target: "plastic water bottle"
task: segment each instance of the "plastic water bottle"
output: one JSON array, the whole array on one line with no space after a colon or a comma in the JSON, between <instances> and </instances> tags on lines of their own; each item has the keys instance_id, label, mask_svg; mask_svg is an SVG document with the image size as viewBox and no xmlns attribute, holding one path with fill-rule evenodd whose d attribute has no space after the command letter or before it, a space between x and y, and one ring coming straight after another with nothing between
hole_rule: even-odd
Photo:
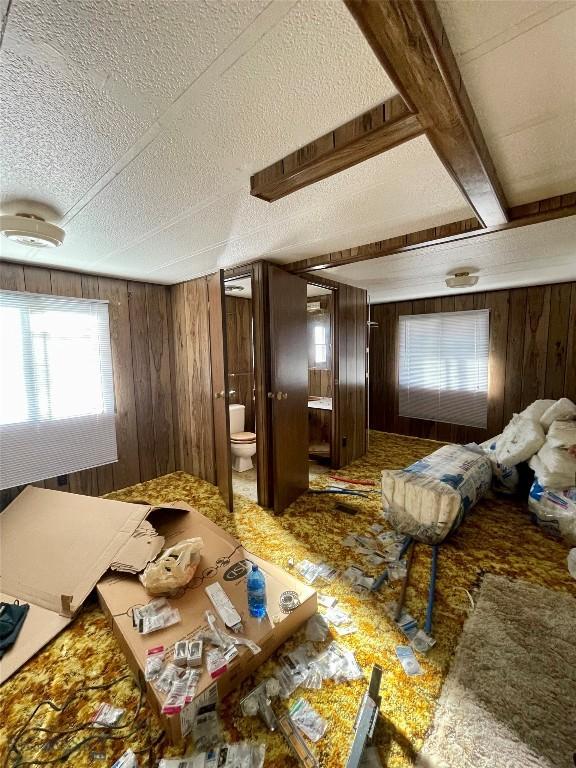
<instances>
[{"instance_id":1,"label":"plastic water bottle","mask_svg":"<svg viewBox=\"0 0 576 768\"><path fill-rule=\"evenodd\" d=\"M247 593L249 612L251 616L260 619L266 617L266 585L264 575L257 565L254 564L247 578Z\"/></svg>"}]
</instances>

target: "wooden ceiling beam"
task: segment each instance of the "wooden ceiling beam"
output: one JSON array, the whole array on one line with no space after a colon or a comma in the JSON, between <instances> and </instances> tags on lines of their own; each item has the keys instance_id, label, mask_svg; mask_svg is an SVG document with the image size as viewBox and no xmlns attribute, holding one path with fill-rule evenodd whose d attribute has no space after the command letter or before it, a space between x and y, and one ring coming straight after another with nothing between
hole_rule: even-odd
<instances>
[{"instance_id":1,"label":"wooden ceiling beam","mask_svg":"<svg viewBox=\"0 0 576 768\"><path fill-rule=\"evenodd\" d=\"M270 166L254 174L251 178L251 195L272 202L300 189L342 171L422 134L424 130L417 115L410 110L400 96L396 95L378 106L304 146Z\"/></svg>"},{"instance_id":2,"label":"wooden ceiling beam","mask_svg":"<svg viewBox=\"0 0 576 768\"><path fill-rule=\"evenodd\" d=\"M434 0L344 0L347 6L380 62L410 109L418 115L426 130L426 134L441 161L470 204L483 227L504 224L508 220L506 200L463 82Z\"/></svg>"},{"instance_id":3,"label":"wooden ceiling beam","mask_svg":"<svg viewBox=\"0 0 576 768\"><path fill-rule=\"evenodd\" d=\"M283 268L293 273L302 274L382 257L389 255L407 252L455 241L485 236L492 233L565 217L576 215L576 192L573 192L518 206L509 209L509 221L502 224L487 228L482 227L476 218L467 219L436 227L418 231L379 241L282 265Z\"/></svg>"}]
</instances>

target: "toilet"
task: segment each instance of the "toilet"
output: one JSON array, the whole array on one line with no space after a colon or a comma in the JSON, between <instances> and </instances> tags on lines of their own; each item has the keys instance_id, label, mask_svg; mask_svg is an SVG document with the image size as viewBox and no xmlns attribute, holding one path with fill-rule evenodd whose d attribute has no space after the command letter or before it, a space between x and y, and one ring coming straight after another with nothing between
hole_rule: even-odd
<instances>
[{"instance_id":1,"label":"toilet","mask_svg":"<svg viewBox=\"0 0 576 768\"><path fill-rule=\"evenodd\" d=\"M251 432L244 432L245 420L245 405L234 404L229 406L231 443L232 463L233 470L240 472L246 471L253 468L252 457L256 451L256 434Z\"/></svg>"}]
</instances>

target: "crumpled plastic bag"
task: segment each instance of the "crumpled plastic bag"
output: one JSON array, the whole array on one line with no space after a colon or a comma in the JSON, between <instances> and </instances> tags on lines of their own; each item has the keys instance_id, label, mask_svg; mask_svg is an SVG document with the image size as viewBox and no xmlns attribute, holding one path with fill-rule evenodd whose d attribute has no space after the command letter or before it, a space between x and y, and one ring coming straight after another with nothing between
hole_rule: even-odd
<instances>
[{"instance_id":1,"label":"crumpled plastic bag","mask_svg":"<svg viewBox=\"0 0 576 768\"><path fill-rule=\"evenodd\" d=\"M172 596L187 585L194 576L197 567L200 561L200 552L204 544L203 539L198 537L184 540L162 552L154 562L148 564L146 568L139 578L148 594L152 596Z\"/></svg>"}]
</instances>

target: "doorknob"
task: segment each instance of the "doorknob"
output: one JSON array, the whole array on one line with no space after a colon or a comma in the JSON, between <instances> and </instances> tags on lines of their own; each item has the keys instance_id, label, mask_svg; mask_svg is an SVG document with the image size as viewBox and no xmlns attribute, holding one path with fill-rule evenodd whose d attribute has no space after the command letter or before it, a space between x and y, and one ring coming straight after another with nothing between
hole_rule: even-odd
<instances>
[{"instance_id":1,"label":"doorknob","mask_svg":"<svg viewBox=\"0 0 576 768\"><path fill-rule=\"evenodd\" d=\"M287 399L288 395L288 394L284 392L278 391L276 395L276 399L280 401L280 400L284 400Z\"/></svg>"},{"instance_id":2,"label":"doorknob","mask_svg":"<svg viewBox=\"0 0 576 768\"><path fill-rule=\"evenodd\" d=\"M224 398L225 396L225 390L223 390L218 392L214 394L215 399Z\"/></svg>"}]
</instances>

